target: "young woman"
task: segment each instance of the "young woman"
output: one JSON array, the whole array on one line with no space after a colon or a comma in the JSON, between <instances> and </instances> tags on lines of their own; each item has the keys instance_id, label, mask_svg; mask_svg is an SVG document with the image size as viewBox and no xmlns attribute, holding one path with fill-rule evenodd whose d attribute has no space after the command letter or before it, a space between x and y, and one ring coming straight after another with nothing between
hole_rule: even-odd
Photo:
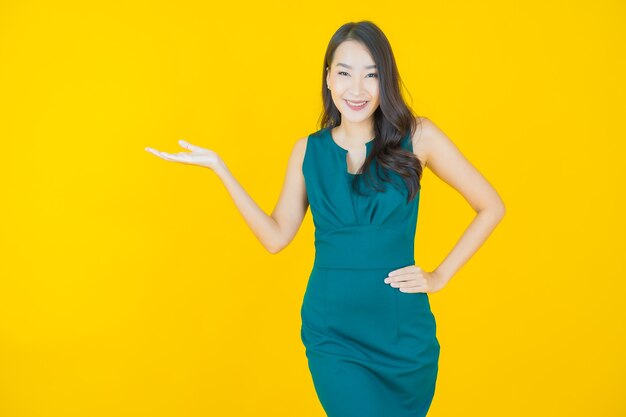
<instances>
[{"instance_id":1,"label":"young woman","mask_svg":"<svg viewBox=\"0 0 626 417\"><path fill-rule=\"evenodd\" d=\"M145 149L166 160L209 167L219 176L254 234L271 253L277 253L290 243L296 234L310 205L315 227L315 259L301 308L301 335L316 393L329 417L417 417L426 415L433 399L437 377L440 346L436 336L436 323L430 307L428 294L440 291L486 240L505 213L504 205L496 191L440 129L427 117L414 117L401 96L398 72L390 44L381 30L370 21L344 24L331 38L324 58L322 96L324 107L319 130L296 141L289 159L286 178L277 204L271 216L262 211L236 180L216 153L181 140L180 144L189 151L173 154ZM478 214L437 269L426 271L414 263L414 244L422 173L426 167L463 195Z\"/></svg>"}]
</instances>

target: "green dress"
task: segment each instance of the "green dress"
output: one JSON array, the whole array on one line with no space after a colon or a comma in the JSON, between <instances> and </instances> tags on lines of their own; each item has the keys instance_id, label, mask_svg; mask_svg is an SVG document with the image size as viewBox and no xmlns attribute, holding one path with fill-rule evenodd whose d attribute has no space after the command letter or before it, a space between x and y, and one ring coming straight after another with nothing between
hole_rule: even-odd
<instances>
[{"instance_id":1,"label":"green dress","mask_svg":"<svg viewBox=\"0 0 626 417\"><path fill-rule=\"evenodd\" d=\"M363 196L350 188L351 181L359 181L362 174L352 174L347 171L347 151L335 143L327 126L309 135L302 169L315 228L315 258L301 306L301 339L306 349L308 365L316 392L322 406L329 417L418 417L426 415L433 399L438 371L440 346L436 336L436 325L427 293L404 293L383 281L391 270L414 264L414 243L420 194L407 203L408 190L398 174L390 172L394 184L382 183L387 189L381 192L362 186ZM408 134L402 141L402 148L413 150ZM373 140L366 144L368 156L373 145Z\"/></svg>"}]
</instances>

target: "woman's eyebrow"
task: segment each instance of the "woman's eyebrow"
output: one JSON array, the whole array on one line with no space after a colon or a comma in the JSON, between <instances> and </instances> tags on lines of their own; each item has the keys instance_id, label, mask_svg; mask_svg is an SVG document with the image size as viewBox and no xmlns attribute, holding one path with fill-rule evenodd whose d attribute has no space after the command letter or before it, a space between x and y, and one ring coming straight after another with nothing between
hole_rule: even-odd
<instances>
[{"instance_id":1,"label":"woman's eyebrow","mask_svg":"<svg viewBox=\"0 0 626 417\"><path fill-rule=\"evenodd\" d=\"M337 63L336 66L341 66L345 67L349 69L352 69L352 66L348 65L344 63ZM365 66L364 69L376 68L376 67L375 63L374 65Z\"/></svg>"}]
</instances>

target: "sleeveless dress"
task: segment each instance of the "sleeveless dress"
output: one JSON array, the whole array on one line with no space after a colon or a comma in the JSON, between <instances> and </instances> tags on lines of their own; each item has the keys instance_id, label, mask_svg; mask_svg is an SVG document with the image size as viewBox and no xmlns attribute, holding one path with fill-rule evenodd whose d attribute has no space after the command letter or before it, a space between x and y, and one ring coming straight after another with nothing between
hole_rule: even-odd
<instances>
[{"instance_id":1,"label":"sleeveless dress","mask_svg":"<svg viewBox=\"0 0 626 417\"><path fill-rule=\"evenodd\" d=\"M348 151L337 144L331 136L330 128L325 127L309 135L302 167L310 207L315 227L315 258L301 306L301 339L305 347L308 364L317 396L328 417L417 417L426 416L434 395L437 376L440 347L436 334L436 322L431 310L427 293L405 293L383 281L391 270L414 264L414 241L418 214L419 196L407 203L408 190L397 173L389 172L395 184L382 183L387 189L382 192L362 187L363 196L351 190L350 183L362 175L348 173L346 158ZM402 147L412 151L410 135L402 140ZM372 145L372 141L365 143L368 156Z\"/></svg>"}]
</instances>

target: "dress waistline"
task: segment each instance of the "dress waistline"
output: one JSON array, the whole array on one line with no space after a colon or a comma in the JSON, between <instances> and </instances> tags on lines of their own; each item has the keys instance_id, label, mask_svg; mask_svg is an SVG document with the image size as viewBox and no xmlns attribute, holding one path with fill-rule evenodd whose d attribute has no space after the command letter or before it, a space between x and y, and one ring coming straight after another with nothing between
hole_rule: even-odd
<instances>
[{"instance_id":1,"label":"dress waistline","mask_svg":"<svg viewBox=\"0 0 626 417\"><path fill-rule=\"evenodd\" d=\"M315 240L315 247L316 251L314 265L318 267L356 269L375 269L398 268L414 264L414 237L408 235L405 231L377 225L353 225L339 228L331 231L320 233L316 229Z\"/></svg>"}]
</instances>

